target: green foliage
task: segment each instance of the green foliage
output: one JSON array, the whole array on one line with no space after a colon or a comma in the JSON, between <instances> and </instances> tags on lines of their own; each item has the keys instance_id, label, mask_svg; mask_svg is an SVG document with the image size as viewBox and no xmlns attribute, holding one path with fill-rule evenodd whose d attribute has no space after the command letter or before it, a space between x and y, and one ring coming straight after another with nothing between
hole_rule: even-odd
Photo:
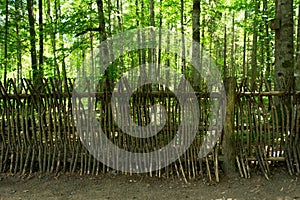
<instances>
[{"instance_id":1,"label":"green foliage","mask_svg":"<svg viewBox=\"0 0 300 200\"><path fill-rule=\"evenodd\" d=\"M272 64L274 60L274 32L269 29L266 35L266 25L270 19L274 17L274 0L257 0L260 8L255 12L255 1L243 0L206 0L201 2L200 27L200 44L211 56L219 69L223 71L224 67L234 66L234 75L239 78L252 76L249 72L251 68L250 64L252 47L252 36L257 30L258 44L257 66L261 76L267 76L272 79ZM44 0L43 20L44 52L44 77L62 77L62 66L65 61L67 77L75 77L78 69L84 60L84 56L90 53L92 48L99 44L101 34L97 29L99 25L99 14L96 1L84 0L69 1L65 0ZM8 77L18 78L18 73L22 72L21 76L27 78L31 77L29 26L25 0L15 1L9 0L9 22L7 39L5 39L5 0L1 0L0 7L0 42L1 46L0 53L0 78L3 79L4 68L8 71ZM126 1L116 0L103 0L105 28L107 34L113 34L140 27L146 27L150 25L150 0L130 0ZM181 32L180 11L181 6L180 1L172 0L164 0L162 1L154 1L155 26L159 26L162 19L162 27ZM184 0L183 22L185 35L192 36L192 25L193 1ZM33 10L34 10L36 25L36 48L39 55L39 47L38 2L34 2ZM117 77L119 73L126 71L128 69L115 64L110 73ZM5 41L8 46L7 59L8 63L5 67L4 48ZM172 64L180 68L179 64L174 63L176 59L172 56ZM242 71L242 66L246 60L246 71ZM234 59L229 56L231 51L234 51ZM271 45L267 53L266 44ZM171 59L165 56L163 62ZM244 45L244 33L246 37L246 42ZM227 34L225 38L224 32L225 28ZM268 4L264 9L264 2ZM138 60L138 55L133 58ZM245 10L247 15L245 20ZM223 57L227 57L226 62Z\"/></svg>"}]
</instances>

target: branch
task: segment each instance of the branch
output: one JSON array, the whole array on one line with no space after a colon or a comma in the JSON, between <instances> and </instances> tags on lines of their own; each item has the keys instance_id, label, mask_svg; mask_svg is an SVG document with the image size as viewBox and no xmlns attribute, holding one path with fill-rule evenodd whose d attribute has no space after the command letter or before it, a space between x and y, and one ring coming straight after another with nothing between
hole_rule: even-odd
<instances>
[{"instance_id":1,"label":"branch","mask_svg":"<svg viewBox=\"0 0 300 200\"><path fill-rule=\"evenodd\" d=\"M75 37L77 37L86 33L90 31L100 31L100 30L99 26L98 28L88 28L85 30L81 32L76 34Z\"/></svg>"}]
</instances>

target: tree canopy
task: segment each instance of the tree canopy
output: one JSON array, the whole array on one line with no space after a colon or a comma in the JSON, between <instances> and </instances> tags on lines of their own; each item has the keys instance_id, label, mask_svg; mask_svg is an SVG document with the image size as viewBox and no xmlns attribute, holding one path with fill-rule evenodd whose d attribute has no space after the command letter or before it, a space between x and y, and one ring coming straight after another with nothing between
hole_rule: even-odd
<instances>
[{"instance_id":1,"label":"tree canopy","mask_svg":"<svg viewBox=\"0 0 300 200\"><path fill-rule=\"evenodd\" d=\"M136 28L152 26L165 28L184 33L200 43L200 49L209 53L224 77L234 76L240 79L246 78L250 83L254 83L261 78L265 78L272 83L283 81L281 75L288 74L288 79L294 76L294 70L298 87L297 76L299 72L299 31L298 21L299 11L298 13L299 2L290 0L229 0L183 0L179 1L171 0L162 1L146 0L98 0L94 1L84 0L79 1L55 0L1 0L0 9L0 38L1 42L0 55L0 78L4 81L8 78L14 78L18 80L25 78L37 79L42 77L73 78L77 76L86 55L99 43L115 34ZM288 52L288 58L283 58L284 52ZM193 55L194 60L202 55ZM278 85L275 89L284 89ZM288 18L281 18L288 13ZM183 63L176 63L178 68ZM169 61L175 63L175 58ZM129 62L125 58L122 62ZM192 77L196 78L191 70ZM275 63L276 59L281 61Z\"/></svg>"}]
</instances>

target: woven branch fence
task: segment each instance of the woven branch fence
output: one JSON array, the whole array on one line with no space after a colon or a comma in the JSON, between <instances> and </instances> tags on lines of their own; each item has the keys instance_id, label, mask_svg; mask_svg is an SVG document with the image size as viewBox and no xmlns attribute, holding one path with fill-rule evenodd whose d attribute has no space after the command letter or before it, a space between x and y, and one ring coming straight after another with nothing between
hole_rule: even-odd
<instances>
[{"instance_id":1,"label":"woven branch fence","mask_svg":"<svg viewBox=\"0 0 300 200\"><path fill-rule=\"evenodd\" d=\"M234 106L232 120L234 130L225 130L212 150L205 158L199 159L198 154L204 138L208 133L209 124L213 123L210 119L210 96L205 93L197 93L200 111L199 125L197 134L192 144L180 158L166 167L149 173L150 176L168 177L177 176L187 181L194 178L206 176L211 180L219 181L219 176L222 170L223 162L226 162L226 134L231 134L230 138L233 142L232 148L235 167L242 177L250 178L251 167L255 166L260 168L266 178L270 178L270 166L279 163L285 163L286 167L290 174L299 174L300 150L300 107L299 92L287 93L269 91L267 82L262 80L256 91L250 90L244 82L234 88ZM20 85L13 80L8 80L4 86L0 81L0 172L25 175L33 173L68 173L96 175L109 172L113 170L100 162L86 149L78 135L74 119L72 107L72 94L74 81L70 79L67 83L61 80L51 79L44 79L38 93L30 80L23 79ZM129 104L132 120L139 125L147 125L153 120L159 123L162 119L159 113L155 115L150 115L150 107L155 104L163 105L167 113L166 124L156 136L146 138L135 138L123 132L114 121L115 116L111 113L108 95L102 92L96 94L95 108L94 112L106 136L116 145L128 151L137 152L146 152L160 148L169 143L175 135L180 122L180 114L181 107L172 92L160 86L156 86L156 90L143 89L134 93L130 99ZM90 112L83 112L83 119L88 118ZM286 98L290 99L289 103L282 103ZM167 155L162 159L169 159Z\"/></svg>"}]
</instances>

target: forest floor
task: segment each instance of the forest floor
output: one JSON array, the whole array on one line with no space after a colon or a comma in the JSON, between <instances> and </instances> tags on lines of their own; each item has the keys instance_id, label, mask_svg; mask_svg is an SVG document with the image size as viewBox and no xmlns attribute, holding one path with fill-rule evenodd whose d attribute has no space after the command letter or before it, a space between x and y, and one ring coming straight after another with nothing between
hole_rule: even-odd
<instances>
[{"instance_id":1,"label":"forest floor","mask_svg":"<svg viewBox=\"0 0 300 200\"><path fill-rule=\"evenodd\" d=\"M250 180L238 177L239 176L229 178L221 174L220 183L208 182L204 179L190 181L187 185L184 181L177 178L159 178L142 175L134 175L130 176L110 173L94 177L90 176L61 175L57 176L50 175L25 177L14 176L5 174L0 174L0 199L30 199L34 200L43 199L115 199L170 199L201 199L205 200L212 199L270 199L280 200L300 199L300 179L296 176L290 176L284 168L277 168L272 170L272 175L269 181L263 175L258 172L252 172Z\"/></svg>"}]
</instances>

